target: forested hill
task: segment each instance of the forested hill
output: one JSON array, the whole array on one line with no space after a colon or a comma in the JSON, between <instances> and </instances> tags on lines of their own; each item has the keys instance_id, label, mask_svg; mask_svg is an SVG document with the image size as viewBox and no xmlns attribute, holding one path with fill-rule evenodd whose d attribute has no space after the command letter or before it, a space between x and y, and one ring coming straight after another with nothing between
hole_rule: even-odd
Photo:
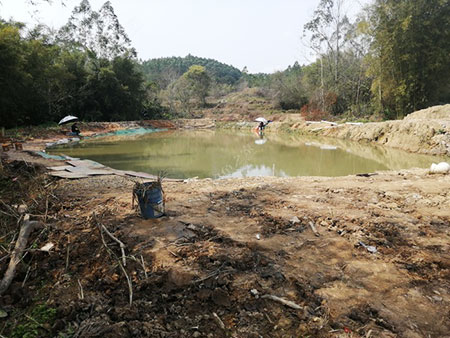
<instances>
[{"instance_id":1,"label":"forested hill","mask_svg":"<svg viewBox=\"0 0 450 338\"><path fill-rule=\"evenodd\" d=\"M166 88L171 83L182 75L188 70L190 66L197 65L203 66L215 82L222 84L228 84L232 85L237 83L243 75L240 70L232 66L220 62L213 59L203 58L189 55L185 57L169 57L152 59L142 62L141 66L141 70L148 81L156 82L161 88Z\"/></svg>"}]
</instances>

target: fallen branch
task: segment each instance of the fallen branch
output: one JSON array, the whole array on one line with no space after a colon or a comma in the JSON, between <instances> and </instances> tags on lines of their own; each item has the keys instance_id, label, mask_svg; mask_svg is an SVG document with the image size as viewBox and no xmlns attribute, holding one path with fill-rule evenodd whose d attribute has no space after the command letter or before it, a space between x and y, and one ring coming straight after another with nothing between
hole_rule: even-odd
<instances>
[{"instance_id":1,"label":"fallen branch","mask_svg":"<svg viewBox=\"0 0 450 338\"><path fill-rule=\"evenodd\" d=\"M136 262L141 265L144 273L144 275L146 279L148 278L148 274L147 273L144 259L142 255L140 255L140 259L136 258L135 256L131 255L130 258Z\"/></svg>"},{"instance_id":2,"label":"fallen branch","mask_svg":"<svg viewBox=\"0 0 450 338\"><path fill-rule=\"evenodd\" d=\"M40 223L36 221L30 221L30 217L27 213L24 218L14 249L11 255L11 259L8 267L0 284L0 296L7 290L11 283L15 275L17 265L21 260L21 256L25 249L30 235L35 225Z\"/></svg>"},{"instance_id":3,"label":"fallen branch","mask_svg":"<svg viewBox=\"0 0 450 338\"><path fill-rule=\"evenodd\" d=\"M120 241L120 240L110 233L108 229L102 224L101 226L104 231L108 234L108 236L118 243L120 247L122 255L122 262L123 266L126 266L126 262L125 249L126 247L124 243Z\"/></svg>"},{"instance_id":4,"label":"fallen branch","mask_svg":"<svg viewBox=\"0 0 450 338\"><path fill-rule=\"evenodd\" d=\"M118 263L124 274L127 280L129 291L129 303L131 307L133 300L133 294L132 283L130 278L122 264L119 261Z\"/></svg>"},{"instance_id":5,"label":"fallen branch","mask_svg":"<svg viewBox=\"0 0 450 338\"><path fill-rule=\"evenodd\" d=\"M49 199L47 194L46 199L46 208L44 218L44 222L47 223L48 213L49 203Z\"/></svg>"},{"instance_id":6,"label":"fallen branch","mask_svg":"<svg viewBox=\"0 0 450 338\"><path fill-rule=\"evenodd\" d=\"M16 210L15 210L10 206L4 202L4 201L0 199L0 203L8 210L9 210L11 214L5 212L0 210L0 212L1 212L9 216L13 217L17 219L19 219L20 215L18 214Z\"/></svg>"},{"instance_id":7,"label":"fallen branch","mask_svg":"<svg viewBox=\"0 0 450 338\"><path fill-rule=\"evenodd\" d=\"M24 287L29 275L31 268L31 262L28 268L24 279L22 283L22 287Z\"/></svg>"},{"instance_id":8,"label":"fallen branch","mask_svg":"<svg viewBox=\"0 0 450 338\"><path fill-rule=\"evenodd\" d=\"M119 259L118 259L118 263L127 280L129 291L129 300L130 306L132 305L133 297L133 293L131 280L123 265L121 263ZM113 257L117 257L114 253L108 246L104 238L102 228L106 230L108 230L103 226L103 224L101 228L99 223L99 229L101 237L102 242L110 256Z\"/></svg>"},{"instance_id":9,"label":"fallen branch","mask_svg":"<svg viewBox=\"0 0 450 338\"><path fill-rule=\"evenodd\" d=\"M68 235L67 238L67 247L66 252L65 267L65 271L67 272L69 265L69 261L70 255L69 257L70 249L70 239Z\"/></svg>"},{"instance_id":10,"label":"fallen branch","mask_svg":"<svg viewBox=\"0 0 450 338\"><path fill-rule=\"evenodd\" d=\"M309 224L311 229L315 235L315 236L319 237L320 235L315 226L313 222L310 221Z\"/></svg>"},{"instance_id":11,"label":"fallen branch","mask_svg":"<svg viewBox=\"0 0 450 338\"><path fill-rule=\"evenodd\" d=\"M301 310L304 308L299 305L291 301L286 300L282 298L272 295L264 295L260 297L263 299L268 299L279 302L280 303L289 307L293 308L294 309Z\"/></svg>"},{"instance_id":12,"label":"fallen branch","mask_svg":"<svg viewBox=\"0 0 450 338\"><path fill-rule=\"evenodd\" d=\"M214 312L212 314L215 320L218 324L221 329L224 330L225 330L226 327L225 326L223 322L219 316Z\"/></svg>"},{"instance_id":13,"label":"fallen branch","mask_svg":"<svg viewBox=\"0 0 450 338\"><path fill-rule=\"evenodd\" d=\"M80 288L80 292L79 297L82 301L84 298L84 294L82 285L79 279L78 280L78 284Z\"/></svg>"},{"instance_id":14,"label":"fallen branch","mask_svg":"<svg viewBox=\"0 0 450 338\"><path fill-rule=\"evenodd\" d=\"M141 260L143 269L146 280L148 277L147 273L144 259L142 255L140 256Z\"/></svg>"}]
</instances>

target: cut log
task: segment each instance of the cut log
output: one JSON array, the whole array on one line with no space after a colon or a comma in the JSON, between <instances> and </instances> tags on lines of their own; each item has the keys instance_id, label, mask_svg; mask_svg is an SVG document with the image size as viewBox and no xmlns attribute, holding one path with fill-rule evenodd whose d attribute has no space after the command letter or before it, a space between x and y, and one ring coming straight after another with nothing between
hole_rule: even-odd
<instances>
[{"instance_id":1,"label":"cut log","mask_svg":"<svg viewBox=\"0 0 450 338\"><path fill-rule=\"evenodd\" d=\"M2 295L9 287L15 275L16 270L17 266L21 260L22 254L26 247L28 240L29 236L34 228L40 222L34 221L30 221L30 217L27 213L24 217L22 225L20 229L19 235L15 244L15 247L11 255L10 262L2 280L0 283L0 295Z\"/></svg>"}]
</instances>

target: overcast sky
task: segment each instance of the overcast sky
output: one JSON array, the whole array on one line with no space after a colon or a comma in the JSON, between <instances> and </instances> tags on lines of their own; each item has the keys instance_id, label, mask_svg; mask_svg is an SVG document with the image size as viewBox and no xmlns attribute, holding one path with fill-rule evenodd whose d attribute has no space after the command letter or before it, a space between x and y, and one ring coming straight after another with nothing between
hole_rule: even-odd
<instances>
[{"instance_id":1,"label":"overcast sky","mask_svg":"<svg viewBox=\"0 0 450 338\"><path fill-rule=\"evenodd\" d=\"M246 65L250 72L271 72L283 69L297 61L301 64L306 64L314 60L301 41L303 25L310 20L320 0L111 0L115 12L137 51L139 58L145 60L151 58L192 55L210 58L229 64L241 69ZM53 0L52 5L42 4L34 7L25 0L0 0L0 17L7 20L11 18L31 24L41 22L55 28L59 27L66 23L74 6L78 5L82 0L65 0L66 7L60 5L60 0ZM347 9L354 14L367 0L348 0ZM97 11L106 0L89 0L93 9Z\"/></svg>"}]
</instances>

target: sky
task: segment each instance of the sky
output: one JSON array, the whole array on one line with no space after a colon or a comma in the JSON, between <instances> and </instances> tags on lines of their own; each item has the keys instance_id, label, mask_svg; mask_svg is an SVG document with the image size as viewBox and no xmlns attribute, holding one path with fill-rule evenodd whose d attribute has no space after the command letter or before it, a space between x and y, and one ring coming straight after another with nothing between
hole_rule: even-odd
<instances>
[{"instance_id":1,"label":"sky","mask_svg":"<svg viewBox=\"0 0 450 338\"><path fill-rule=\"evenodd\" d=\"M268 73L284 69L297 61L301 64L307 64L314 61L314 57L302 41L303 27L311 18L320 0L110 0L116 14L138 53L138 57L143 60L162 57L194 55L201 57L212 58L224 63L232 65L242 70L246 66L251 73L263 72ZM11 18L32 25L40 22L57 29L66 23L73 9L82 0L64 0L65 6L61 6L61 0L53 0L51 6L41 0L37 6L30 5L28 0L0 0L0 17L6 20ZM355 14L368 0L347 0L347 9L350 16ZM98 10L106 0L90 0L92 10Z\"/></svg>"}]
</instances>

